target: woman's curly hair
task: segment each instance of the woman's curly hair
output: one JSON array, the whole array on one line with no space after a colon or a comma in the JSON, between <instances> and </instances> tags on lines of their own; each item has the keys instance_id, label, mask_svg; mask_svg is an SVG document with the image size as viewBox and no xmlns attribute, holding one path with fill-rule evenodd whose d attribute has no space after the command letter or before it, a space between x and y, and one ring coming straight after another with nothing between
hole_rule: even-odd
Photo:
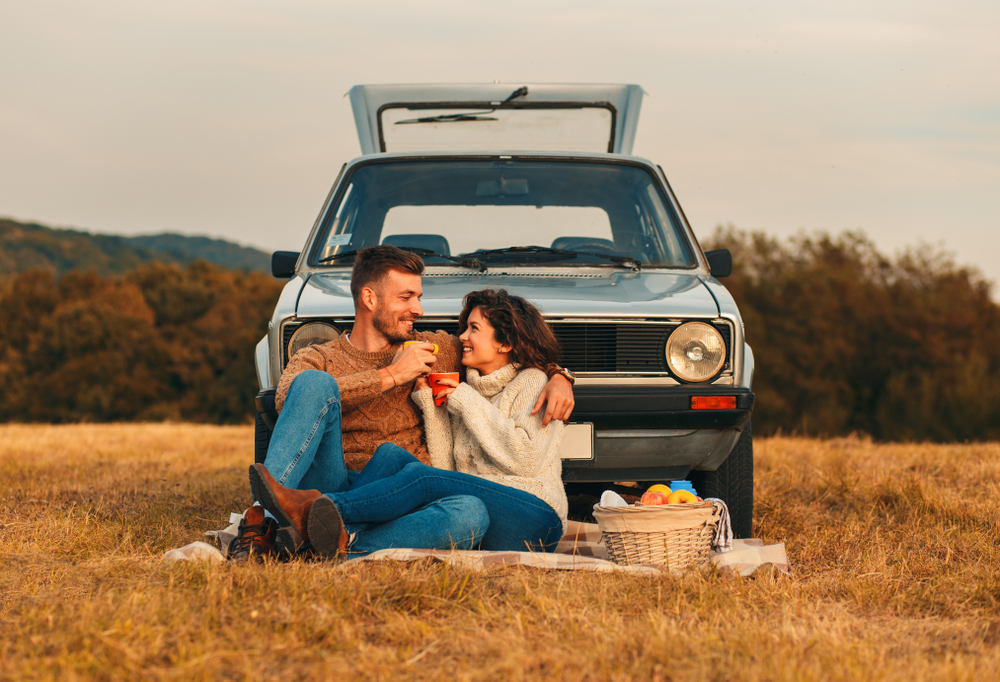
<instances>
[{"instance_id":1,"label":"woman's curly hair","mask_svg":"<svg viewBox=\"0 0 1000 682\"><path fill-rule=\"evenodd\" d=\"M535 367L551 375L555 370L561 354L559 343L538 308L520 296L510 294L504 289L487 289L471 292L465 296L463 309L459 317L460 335L468 328L468 319L473 310L477 308L493 327L496 340L501 344L511 346L509 359L523 368Z\"/></svg>"}]
</instances>

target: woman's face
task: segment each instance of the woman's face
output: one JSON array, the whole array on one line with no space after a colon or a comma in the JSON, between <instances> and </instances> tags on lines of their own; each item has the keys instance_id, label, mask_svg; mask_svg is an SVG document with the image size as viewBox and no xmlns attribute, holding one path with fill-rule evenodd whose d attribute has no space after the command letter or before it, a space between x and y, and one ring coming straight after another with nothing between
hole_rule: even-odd
<instances>
[{"instance_id":1,"label":"woman's face","mask_svg":"<svg viewBox=\"0 0 1000 682\"><path fill-rule=\"evenodd\" d=\"M486 375L509 364L508 354L511 348L496 341L494 329L490 323L481 313L480 307L476 307L469 315L467 329L459 338L463 344L462 364L478 370L482 375Z\"/></svg>"}]
</instances>

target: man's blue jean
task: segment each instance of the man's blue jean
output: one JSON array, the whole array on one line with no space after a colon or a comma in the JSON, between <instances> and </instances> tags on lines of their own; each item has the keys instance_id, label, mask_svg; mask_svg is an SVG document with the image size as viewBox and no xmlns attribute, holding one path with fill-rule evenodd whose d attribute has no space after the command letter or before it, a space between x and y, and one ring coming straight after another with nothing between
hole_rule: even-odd
<instances>
[{"instance_id":1,"label":"man's blue jean","mask_svg":"<svg viewBox=\"0 0 1000 682\"><path fill-rule=\"evenodd\" d=\"M316 370L305 370L293 380L273 432L264 464L272 475L284 486L303 490L316 489L326 493L342 492L385 475L376 465L368 475L347 470L344 462L341 428L341 409L339 387L332 375ZM409 547L430 549L469 548L483 537L489 525L489 517L484 503L475 497L456 494L430 500L409 514L377 522L346 524L348 531L357 534L352 545L352 554L364 554L391 547Z\"/></svg>"},{"instance_id":2,"label":"man's blue jean","mask_svg":"<svg viewBox=\"0 0 1000 682\"><path fill-rule=\"evenodd\" d=\"M380 445L370 462L349 490L330 492L326 494L335 504L346 524L363 522L384 523L394 519L405 519L437 500L454 496L472 496L482 501L489 514L488 530L481 538L481 549L496 551L553 551L563 534L562 521L549 504L527 492L465 473L439 469L423 464L404 449L390 443Z\"/></svg>"}]
</instances>

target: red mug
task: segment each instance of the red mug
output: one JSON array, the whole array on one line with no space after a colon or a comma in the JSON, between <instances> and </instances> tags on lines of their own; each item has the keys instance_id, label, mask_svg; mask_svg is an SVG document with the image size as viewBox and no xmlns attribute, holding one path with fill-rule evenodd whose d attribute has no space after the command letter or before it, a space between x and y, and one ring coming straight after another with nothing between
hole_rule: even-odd
<instances>
[{"instance_id":1,"label":"red mug","mask_svg":"<svg viewBox=\"0 0 1000 682\"><path fill-rule=\"evenodd\" d=\"M446 372L444 373L429 373L427 376L428 383L434 396L434 402L436 406L441 406L444 401L444 397L439 398L438 395L442 390L449 387L439 383L440 379L450 379L456 382L459 381L459 372Z\"/></svg>"}]
</instances>

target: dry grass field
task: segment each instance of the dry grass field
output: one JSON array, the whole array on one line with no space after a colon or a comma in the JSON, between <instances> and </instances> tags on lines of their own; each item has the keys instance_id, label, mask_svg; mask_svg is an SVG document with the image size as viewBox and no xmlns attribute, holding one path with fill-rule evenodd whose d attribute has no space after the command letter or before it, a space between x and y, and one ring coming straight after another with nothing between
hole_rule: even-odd
<instances>
[{"instance_id":1,"label":"dry grass field","mask_svg":"<svg viewBox=\"0 0 1000 682\"><path fill-rule=\"evenodd\" d=\"M755 535L769 542L786 542L793 577L770 574L732 581L709 573L660 578L551 572L514 567L473 574L437 564L370 564L339 569L333 564L167 565L162 552L198 539L248 503L245 467L252 458L252 428L159 424L155 425L0 426L0 679L200 680L385 679L522 680L989 680L1000 671L1000 445L879 445L857 438L824 441L789 438L758 439Z\"/></svg>"}]
</instances>

